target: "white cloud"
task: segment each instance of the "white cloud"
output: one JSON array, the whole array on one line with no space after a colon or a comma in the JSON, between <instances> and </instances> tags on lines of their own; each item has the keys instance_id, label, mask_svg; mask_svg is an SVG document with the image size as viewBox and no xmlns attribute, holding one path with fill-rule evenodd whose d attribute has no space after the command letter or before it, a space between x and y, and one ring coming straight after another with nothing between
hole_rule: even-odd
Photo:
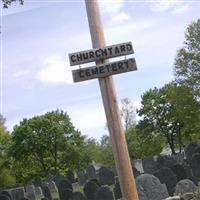
<instances>
[{"instance_id":1,"label":"white cloud","mask_svg":"<svg viewBox=\"0 0 200 200\"><path fill-rule=\"evenodd\" d=\"M44 61L44 68L43 68L38 72L37 77L41 82L50 83L64 83L69 84L73 83L71 69L68 63L67 64L67 59L66 61L59 56L55 56L49 58Z\"/></svg>"},{"instance_id":2,"label":"white cloud","mask_svg":"<svg viewBox=\"0 0 200 200\"><path fill-rule=\"evenodd\" d=\"M22 70L15 72L12 74L13 78L22 78L20 77L25 76L29 74L31 72L28 70Z\"/></svg>"},{"instance_id":3,"label":"white cloud","mask_svg":"<svg viewBox=\"0 0 200 200\"><path fill-rule=\"evenodd\" d=\"M130 14L129 16L127 13L123 12L119 12L119 13L112 17L110 21L110 24L111 26L116 25L122 24L126 23L131 20Z\"/></svg>"},{"instance_id":4,"label":"white cloud","mask_svg":"<svg viewBox=\"0 0 200 200\"><path fill-rule=\"evenodd\" d=\"M154 2L150 0L147 0L147 2L149 5L152 11L157 12L164 12L169 11L173 14L181 14L187 12L187 11L191 9L190 8L188 4L189 3L184 2L180 0L162 0Z\"/></svg>"},{"instance_id":5,"label":"white cloud","mask_svg":"<svg viewBox=\"0 0 200 200\"><path fill-rule=\"evenodd\" d=\"M106 14L113 14L118 12L123 8L124 0L100 0L99 3L101 11Z\"/></svg>"}]
</instances>

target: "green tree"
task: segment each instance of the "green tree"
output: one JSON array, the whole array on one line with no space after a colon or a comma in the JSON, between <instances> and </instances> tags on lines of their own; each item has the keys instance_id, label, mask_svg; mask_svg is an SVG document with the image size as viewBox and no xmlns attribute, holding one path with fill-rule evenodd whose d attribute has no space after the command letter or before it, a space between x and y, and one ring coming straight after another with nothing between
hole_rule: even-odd
<instances>
[{"instance_id":1,"label":"green tree","mask_svg":"<svg viewBox=\"0 0 200 200\"><path fill-rule=\"evenodd\" d=\"M10 138L11 138L8 131L6 129L5 124L5 120L1 114L0 115L0 190L5 188L8 186L15 184L15 177L11 171L11 159L8 154L8 151L10 143Z\"/></svg>"},{"instance_id":2,"label":"green tree","mask_svg":"<svg viewBox=\"0 0 200 200\"><path fill-rule=\"evenodd\" d=\"M88 159L86 159L86 153L84 153L85 137L80 135L82 134L79 131L75 129L67 113L59 110L55 110L57 111L47 112L46 114L28 119L23 119L20 124L15 126L12 135L12 144L10 150L11 154L19 166L23 163L27 163L27 171L30 177L34 175L46 176L52 174L59 172L61 173L68 169L75 169L83 167ZM22 175L18 173L18 177Z\"/></svg>"},{"instance_id":3,"label":"green tree","mask_svg":"<svg viewBox=\"0 0 200 200\"><path fill-rule=\"evenodd\" d=\"M150 131L148 126L146 127L142 122L138 124L136 125L138 126L133 126L129 128L126 132L126 139L130 157L132 160L137 159L141 159L145 157L146 156L159 154L162 150L164 146L164 140L162 136L163 135L156 134L154 135L153 133L149 134L149 130Z\"/></svg>"},{"instance_id":4,"label":"green tree","mask_svg":"<svg viewBox=\"0 0 200 200\"><path fill-rule=\"evenodd\" d=\"M197 21L190 24L186 31L185 36L185 43L184 41L185 46L178 51L175 61L174 73L175 73L176 82L182 85L185 85L190 87L193 91L198 100L200 100L200 19L197 20Z\"/></svg>"},{"instance_id":5,"label":"green tree","mask_svg":"<svg viewBox=\"0 0 200 200\"><path fill-rule=\"evenodd\" d=\"M150 130L149 134L157 135L161 134L165 136L166 140L170 147L173 155L175 153L175 149L178 145L180 152L182 147L185 140L192 140L194 135L199 135L200 130L199 128L200 104L196 100L188 87L178 86L172 83L166 85L160 89L157 88L151 89L145 93L142 97L142 107L138 111L139 116L144 118L139 122L140 126L146 127Z\"/></svg>"},{"instance_id":6,"label":"green tree","mask_svg":"<svg viewBox=\"0 0 200 200\"><path fill-rule=\"evenodd\" d=\"M16 2L16 0L2 0L3 8L8 8L10 6L12 2ZM21 3L19 4L23 4L24 2L24 0L17 0Z\"/></svg>"}]
</instances>

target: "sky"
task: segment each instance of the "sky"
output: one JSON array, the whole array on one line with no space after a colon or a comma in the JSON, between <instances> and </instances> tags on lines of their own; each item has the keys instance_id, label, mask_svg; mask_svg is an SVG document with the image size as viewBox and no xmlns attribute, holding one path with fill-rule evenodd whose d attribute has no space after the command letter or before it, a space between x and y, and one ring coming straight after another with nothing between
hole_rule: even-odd
<instances>
[{"instance_id":1,"label":"sky","mask_svg":"<svg viewBox=\"0 0 200 200\"><path fill-rule=\"evenodd\" d=\"M7 9L1 9L1 69L0 73L1 81L1 112L6 119L6 125L11 132L14 125L18 124L24 118L30 118L37 115L40 115L52 110L61 109L67 112L76 128L89 137L100 139L102 135L107 134L109 130L105 129L106 121L101 95L97 79L77 83L73 83L71 70L78 67L70 67L69 63L68 54L79 51L87 50L92 48L84 1L59 0L55 1L43 0L25 0L25 4L20 6L18 2L14 3ZM173 80L173 66L177 51L183 46L185 30L190 23L197 20L200 16L200 1L162 0L142 1L132 0L99 0L99 4L106 42L106 45L112 45L125 42L132 42L135 54L130 56L135 58L139 70L113 76L119 104L123 98L129 98L136 109L139 108L142 94L151 88L160 87ZM94 63L90 63L89 66L94 66ZM121 60L126 58L120 57Z\"/></svg>"}]
</instances>

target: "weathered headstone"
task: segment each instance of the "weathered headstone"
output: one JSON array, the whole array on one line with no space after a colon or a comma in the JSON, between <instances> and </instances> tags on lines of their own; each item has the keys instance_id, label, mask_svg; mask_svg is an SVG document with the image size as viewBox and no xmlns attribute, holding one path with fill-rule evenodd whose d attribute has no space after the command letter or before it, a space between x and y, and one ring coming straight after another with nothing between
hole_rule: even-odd
<instances>
[{"instance_id":1,"label":"weathered headstone","mask_svg":"<svg viewBox=\"0 0 200 200\"><path fill-rule=\"evenodd\" d=\"M149 156L145 157L142 161L142 162L144 173L152 174L156 171L158 170L157 165L157 156Z\"/></svg>"},{"instance_id":2,"label":"weathered headstone","mask_svg":"<svg viewBox=\"0 0 200 200\"><path fill-rule=\"evenodd\" d=\"M132 167L133 173L135 178L140 175L140 172L134 167Z\"/></svg>"},{"instance_id":3,"label":"weathered headstone","mask_svg":"<svg viewBox=\"0 0 200 200\"><path fill-rule=\"evenodd\" d=\"M66 191L64 190L68 189L72 191L73 193L73 188L71 182L70 181L66 179L67 180L63 180L59 183L58 188L59 195L61 200L64 200L65 199L65 195Z\"/></svg>"},{"instance_id":4,"label":"weathered headstone","mask_svg":"<svg viewBox=\"0 0 200 200\"><path fill-rule=\"evenodd\" d=\"M173 157L169 156L163 156L159 155L157 158L157 168L159 169L163 167L168 167L169 168L176 164L178 164L178 163Z\"/></svg>"},{"instance_id":5,"label":"weathered headstone","mask_svg":"<svg viewBox=\"0 0 200 200\"><path fill-rule=\"evenodd\" d=\"M186 179L187 177L187 173L185 169L182 165L178 164L174 165L170 168L172 171L173 171L177 178L177 181L179 181L183 179Z\"/></svg>"},{"instance_id":6,"label":"weathered headstone","mask_svg":"<svg viewBox=\"0 0 200 200\"><path fill-rule=\"evenodd\" d=\"M167 198L169 196L166 190L160 182L159 179L154 176L150 174L142 174L136 178L136 183L138 188L143 192L141 196L143 195L145 200L146 196L148 200L161 200Z\"/></svg>"},{"instance_id":7,"label":"weathered headstone","mask_svg":"<svg viewBox=\"0 0 200 200\"><path fill-rule=\"evenodd\" d=\"M91 165L87 167L86 170L86 174L85 174L88 180L92 179L96 179L97 176L96 173L95 169L93 165Z\"/></svg>"},{"instance_id":8,"label":"weathered headstone","mask_svg":"<svg viewBox=\"0 0 200 200\"><path fill-rule=\"evenodd\" d=\"M155 176L159 179L161 183L165 183L167 187L168 191L169 194L172 195L173 195L174 191L177 181L176 175L175 175L171 169L166 167L162 167L162 168L155 172L154 175Z\"/></svg>"},{"instance_id":9,"label":"weathered headstone","mask_svg":"<svg viewBox=\"0 0 200 200\"><path fill-rule=\"evenodd\" d=\"M111 190L107 187L103 186L101 187L96 191L95 196L95 200L114 200L114 197L112 191L109 191Z\"/></svg>"},{"instance_id":10,"label":"weathered headstone","mask_svg":"<svg viewBox=\"0 0 200 200\"><path fill-rule=\"evenodd\" d=\"M139 184L137 184L137 189L139 200L148 200L148 199L146 195L143 187Z\"/></svg>"},{"instance_id":11,"label":"weathered headstone","mask_svg":"<svg viewBox=\"0 0 200 200\"><path fill-rule=\"evenodd\" d=\"M7 197L11 200L12 200L11 194L7 191L5 190L0 193L3 195L9 196Z\"/></svg>"},{"instance_id":12,"label":"weathered headstone","mask_svg":"<svg viewBox=\"0 0 200 200\"><path fill-rule=\"evenodd\" d=\"M39 196L43 194L42 191L41 187L35 187L35 192L36 196Z\"/></svg>"},{"instance_id":13,"label":"weathered headstone","mask_svg":"<svg viewBox=\"0 0 200 200\"><path fill-rule=\"evenodd\" d=\"M66 177L71 183L75 183L75 177L73 171L69 170L66 172Z\"/></svg>"},{"instance_id":14,"label":"weathered headstone","mask_svg":"<svg viewBox=\"0 0 200 200\"><path fill-rule=\"evenodd\" d=\"M36 199L35 186L33 185L29 185L25 186L25 196L30 200L35 200Z\"/></svg>"},{"instance_id":15,"label":"weathered headstone","mask_svg":"<svg viewBox=\"0 0 200 200\"><path fill-rule=\"evenodd\" d=\"M5 195L1 194L0 195L0 200L9 200L9 197Z\"/></svg>"},{"instance_id":16,"label":"weathered headstone","mask_svg":"<svg viewBox=\"0 0 200 200\"><path fill-rule=\"evenodd\" d=\"M51 192L58 192L58 189L55 182L54 181L50 181L48 184L48 186Z\"/></svg>"},{"instance_id":17,"label":"weathered headstone","mask_svg":"<svg viewBox=\"0 0 200 200\"><path fill-rule=\"evenodd\" d=\"M199 178L200 181L200 154L198 153L196 154L194 154L191 161L191 166L193 174L195 177Z\"/></svg>"},{"instance_id":18,"label":"weathered headstone","mask_svg":"<svg viewBox=\"0 0 200 200\"><path fill-rule=\"evenodd\" d=\"M69 200L87 200L85 196L80 192L73 192Z\"/></svg>"},{"instance_id":19,"label":"weathered headstone","mask_svg":"<svg viewBox=\"0 0 200 200\"><path fill-rule=\"evenodd\" d=\"M94 182L95 183L99 186L101 186L101 185L98 179L91 179L90 181Z\"/></svg>"},{"instance_id":20,"label":"weathered headstone","mask_svg":"<svg viewBox=\"0 0 200 200\"><path fill-rule=\"evenodd\" d=\"M56 174L53 178L52 180L55 182L57 187L58 187L58 186L61 181L67 179L65 177L59 174Z\"/></svg>"},{"instance_id":21,"label":"weathered headstone","mask_svg":"<svg viewBox=\"0 0 200 200\"><path fill-rule=\"evenodd\" d=\"M141 159L138 159L133 161L133 165L140 173L144 173L144 171L142 161Z\"/></svg>"},{"instance_id":22,"label":"weathered headstone","mask_svg":"<svg viewBox=\"0 0 200 200\"><path fill-rule=\"evenodd\" d=\"M19 188L15 188L10 190L11 194L13 200L19 200L25 196L25 192L24 187L17 187Z\"/></svg>"},{"instance_id":23,"label":"weathered headstone","mask_svg":"<svg viewBox=\"0 0 200 200\"><path fill-rule=\"evenodd\" d=\"M68 200L72 197L72 193L73 193L72 189L66 188L68 189L64 189L62 196L62 200ZM61 198L60 197L60 199L61 199Z\"/></svg>"},{"instance_id":24,"label":"weathered headstone","mask_svg":"<svg viewBox=\"0 0 200 200\"><path fill-rule=\"evenodd\" d=\"M87 179L86 178L84 170L81 170L77 172L77 176L79 185L84 185L85 184Z\"/></svg>"},{"instance_id":25,"label":"weathered headstone","mask_svg":"<svg viewBox=\"0 0 200 200\"><path fill-rule=\"evenodd\" d=\"M48 186L44 186L43 185L42 190L44 197L50 200L52 200L53 199L49 188Z\"/></svg>"},{"instance_id":26,"label":"weathered headstone","mask_svg":"<svg viewBox=\"0 0 200 200\"><path fill-rule=\"evenodd\" d=\"M196 148L200 147L198 146L200 145L196 142L192 142L190 143L186 146L184 150L185 154L185 156L188 162L191 163L191 160L195 152Z\"/></svg>"},{"instance_id":27,"label":"weathered headstone","mask_svg":"<svg viewBox=\"0 0 200 200\"><path fill-rule=\"evenodd\" d=\"M106 167L101 167L99 170L99 175L98 173L99 177L99 180L101 185L110 185L114 184L115 177L113 172Z\"/></svg>"},{"instance_id":28,"label":"weathered headstone","mask_svg":"<svg viewBox=\"0 0 200 200\"><path fill-rule=\"evenodd\" d=\"M176 186L175 192L178 196L178 194L182 194L186 193L193 192L195 191L197 187L196 186L192 181L188 179L184 179L184 180L179 181Z\"/></svg>"},{"instance_id":29,"label":"weathered headstone","mask_svg":"<svg viewBox=\"0 0 200 200\"><path fill-rule=\"evenodd\" d=\"M84 193L88 200L94 200L94 197L96 192L99 188L99 186L95 183L91 181L88 181L85 185L83 189Z\"/></svg>"}]
</instances>

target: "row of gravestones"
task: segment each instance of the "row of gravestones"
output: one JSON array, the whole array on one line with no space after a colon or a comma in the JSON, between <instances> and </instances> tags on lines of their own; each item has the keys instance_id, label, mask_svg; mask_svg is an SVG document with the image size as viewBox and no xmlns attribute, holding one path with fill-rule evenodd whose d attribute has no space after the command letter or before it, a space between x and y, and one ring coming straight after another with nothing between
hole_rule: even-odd
<instances>
[{"instance_id":1,"label":"row of gravestones","mask_svg":"<svg viewBox=\"0 0 200 200\"><path fill-rule=\"evenodd\" d=\"M195 142L193 142L186 146L185 150L185 154L181 162L179 157L178 162L174 156L151 156L144 158L142 162L143 164L144 173L148 173L153 175L157 177L160 181L161 183L165 183L167 187L168 191L170 195L173 195L177 182L184 179L189 179L195 183L197 185L200 180L200 144Z\"/></svg>"}]
</instances>

